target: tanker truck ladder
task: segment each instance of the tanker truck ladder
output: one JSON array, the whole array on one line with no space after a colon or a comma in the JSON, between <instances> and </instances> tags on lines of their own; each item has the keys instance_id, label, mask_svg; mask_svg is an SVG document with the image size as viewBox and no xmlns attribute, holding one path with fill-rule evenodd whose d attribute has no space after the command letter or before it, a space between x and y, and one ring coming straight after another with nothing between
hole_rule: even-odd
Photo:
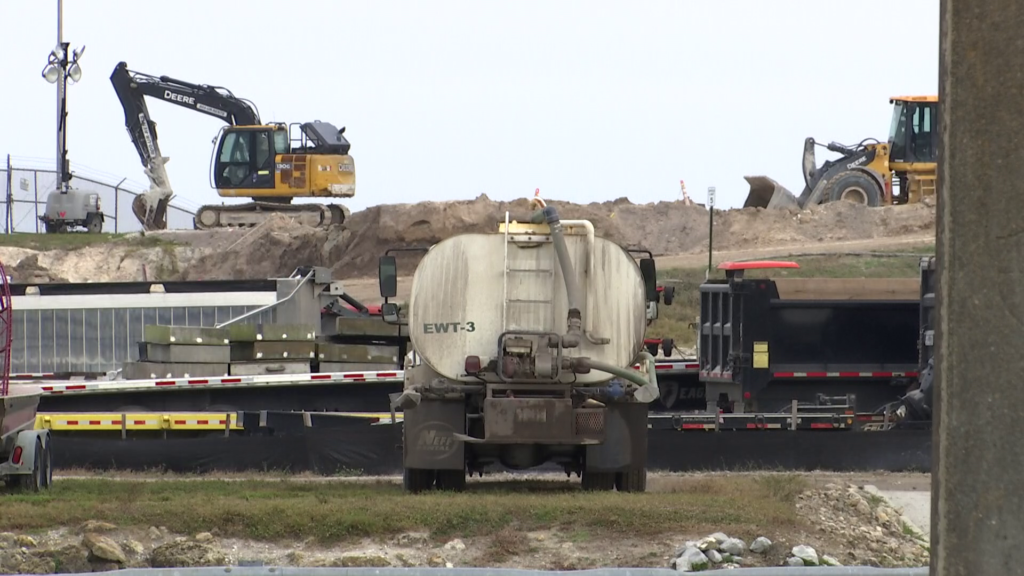
<instances>
[{"instance_id":1,"label":"tanker truck ladder","mask_svg":"<svg viewBox=\"0 0 1024 576\"><path fill-rule=\"evenodd\" d=\"M553 301L549 299L542 299L520 298L515 297L516 289L525 286L529 287L531 284L527 282L515 282L514 281L517 277L537 274L550 275L553 281L553 268L524 268L521 263L512 263L509 258L509 245L517 243L551 243L551 237L544 235L531 234L527 227L516 223L517 234L510 233L511 224L508 210L505 214L504 233L505 242L504 247L502 329L503 333L509 330L509 305L545 306L549 312L553 306ZM522 329L522 326L515 326L511 329ZM510 287L510 278L514 284ZM511 298L509 292L513 292Z\"/></svg>"}]
</instances>

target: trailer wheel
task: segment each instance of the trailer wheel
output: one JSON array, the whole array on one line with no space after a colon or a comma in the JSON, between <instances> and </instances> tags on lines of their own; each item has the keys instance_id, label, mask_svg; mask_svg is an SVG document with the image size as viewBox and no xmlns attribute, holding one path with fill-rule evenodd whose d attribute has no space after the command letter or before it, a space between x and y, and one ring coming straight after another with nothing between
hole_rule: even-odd
<instances>
[{"instance_id":1,"label":"trailer wheel","mask_svg":"<svg viewBox=\"0 0 1024 576\"><path fill-rule=\"evenodd\" d=\"M615 488L621 492L646 492L647 471L645 467L640 468L632 468L625 472L615 473Z\"/></svg>"},{"instance_id":2,"label":"trailer wheel","mask_svg":"<svg viewBox=\"0 0 1024 576\"><path fill-rule=\"evenodd\" d=\"M612 472L593 472L584 470L581 481L582 489L586 491L610 491L615 489L616 479L616 473Z\"/></svg>"},{"instance_id":3,"label":"trailer wheel","mask_svg":"<svg viewBox=\"0 0 1024 576\"><path fill-rule=\"evenodd\" d=\"M37 438L36 441L32 472L29 474L19 476L20 485L23 490L34 492L39 492L43 483L42 476L44 466L42 462L44 455L41 440Z\"/></svg>"},{"instance_id":4,"label":"trailer wheel","mask_svg":"<svg viewBox=\"0 0 1024 576\"><path fill-rule=\"evenodd\" d=\"M52 436L43 449L44 456L43 461L44 466L42 476L42 487L48 490L52 485L53 470L52 461L52 446L51 448Z\"/></svg>"},{"instance_id":5,"label":"trailer wheel","mask_svg":"<svg viewBox=\"0 0 1024 576\"><path fill-rule=\"evenodd\" d=\"M467 477L465 468L458 470L438 470L436 473L436 482L438 490L460 492L465 490Z\"/></svg>"},{"instance_id":6,"label":"trailer wheel","mask_svg":"<svg viewBox=\"0 0 1024 576\"><path fill-rule=\"evenodd\" d=\"M406 491L412 493L417 493L429 490L433 487L436 477L435 471L428 469L417 469L405 468L403 474L403 486Z\"/></svg>"}]
</instances>

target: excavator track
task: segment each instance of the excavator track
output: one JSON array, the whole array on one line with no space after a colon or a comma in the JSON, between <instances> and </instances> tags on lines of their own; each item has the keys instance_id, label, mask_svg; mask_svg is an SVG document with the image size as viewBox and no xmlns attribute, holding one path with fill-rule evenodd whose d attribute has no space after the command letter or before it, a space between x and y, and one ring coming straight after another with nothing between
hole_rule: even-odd
<instances>
[{"instance_id":1,"label":"excavator track","mask_svg":"<svg viewBox=\"0 0 1024 576\"><path fill-rule=\"evenodd\" d=\"M258 201L243 204L225 205L206 205L198 209L194 219L196 230L205 230L231 228L249 228L257 226L279 214L289 217L302 224L324 229L339 226L344 222L349 213L348 209L342 205L298 204L288 204L273 202Z\"/></svg>"}]
</instances>

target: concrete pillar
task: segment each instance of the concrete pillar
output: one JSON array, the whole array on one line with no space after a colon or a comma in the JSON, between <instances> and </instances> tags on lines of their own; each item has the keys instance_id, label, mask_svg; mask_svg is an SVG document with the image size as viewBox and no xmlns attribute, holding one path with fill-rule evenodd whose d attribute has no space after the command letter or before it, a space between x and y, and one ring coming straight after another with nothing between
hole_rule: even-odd
<instances>
[{"instance_id":1,"label":"concrete pillar","mask_svg":"<svg viewBox=\"0 0 1024 576\"><path fill-rule=\"evenodd\" d=\"M934 439L931 574L942 576L976 576L1024 574L1024 399L1024 102L1024 3L1019 0L941 0L939 198L937 247L939 278L936 372L938 388ZM913 66L913 51L902 50L897 60Z\"/></svg>"}]
</instances>

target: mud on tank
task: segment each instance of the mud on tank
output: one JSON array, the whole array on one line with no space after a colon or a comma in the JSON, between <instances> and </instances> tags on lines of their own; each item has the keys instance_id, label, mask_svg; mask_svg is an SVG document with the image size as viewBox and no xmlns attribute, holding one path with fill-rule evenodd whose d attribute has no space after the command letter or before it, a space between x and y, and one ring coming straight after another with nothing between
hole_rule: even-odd
<instances>
[{"instance_id":1,"label":"mud on tank","mask_svg":"<svg viewBox=\"0 0 1024 576\"><path fill-rule=\"evenodd\" d=\"M510 221L508 213L495 233L471 233L451 237L430 247L415 270L409 303L408 332L419 361L406 367L404 392L392 396L393 408L404 410L403 453L405 489L414 492L433 488L462 490L470 474L498 465L517 471L551 463L581 477L584 489L645 491L648 403L659 396L652 357L643 349L646 327L657 314L658 295L654 262L650 257L636 261L630 252L612 241L596 236L590 221L560 220L556 210L537 199L540 209L525 223ZM381 294L387 298L396 295L395 257L381 257ZM383 306L386 318L397 319L397 306L389 302ZM632 368L640 358L641 370Z\"/></svg>"}]
</instances>

